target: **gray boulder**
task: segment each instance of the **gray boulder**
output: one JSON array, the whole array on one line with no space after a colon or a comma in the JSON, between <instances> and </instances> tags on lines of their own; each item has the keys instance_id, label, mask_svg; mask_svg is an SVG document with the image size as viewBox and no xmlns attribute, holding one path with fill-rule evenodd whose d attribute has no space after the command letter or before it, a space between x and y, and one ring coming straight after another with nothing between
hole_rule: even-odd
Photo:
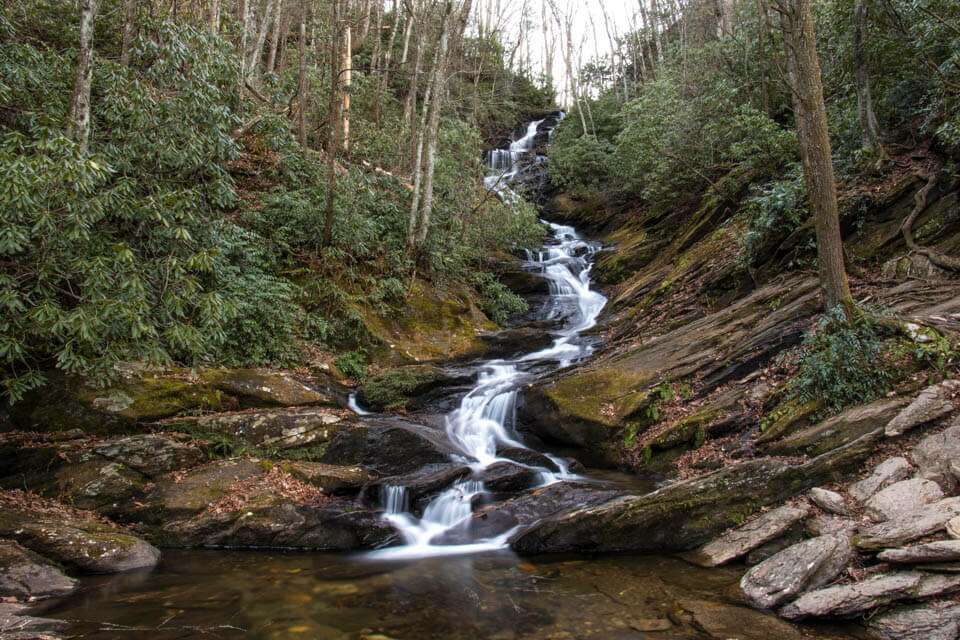
<instances>
[{"instance_id":1,"label":"gray boulder","mask_svg":"<svg viewBox=\"0 0 960 640\"><path fill-rule=\"evenodd\" d=\"M960 394L960 380L948 380L939 384L928 387L924 390L885 427L885 435L889 437L899 436L919 425L931 422L951 413L960 405L957 399Z\"/></svg>"},{"instance_id":2,"label":"gray boulder","mask_svg":"<svg viewBox=\"0 0 960 640\"><path fill-rule=\"evenodd\" d=\"M946 526L946 531L948 535L952 538L956 539L960 539L960 517L956 517L951 519Z\"/></svg>"},{"instance_id":3,"label":"gray boulder","mask_svg":"<svg viewBox=\"0 0 960 640\"><path fill-rule=\"evenodd\" d=\"M840 617L854 615L898 601L928 598L960 590L960 575L941 575L912 571L875 575L857 583L834 586L806 593L780 611L780 615L791 620L813 617Z\"/></svg>"},{"instance_id":4,"label":"gray boulder","mask_svg":"<svg viewBox=\"0 0 960 640\"><path fill-rule=\"evenodd\" d=\"M958 479L960 479L960 436L960 423L956 423L942 432L928 436L914 447L912 456L921 477L935 481L948 493L954 493L958 488Z\"/></svg>"},{"instance_id":5,"label":"gray boulder","mask_svg":"<svg viewBox=\"0 0 960 640\"><path fill-rule=\"evenodd\" d=\"M864 528L854 539L856 546L866 549L877 549L900 546L915 539L943 530L951 519L960 515L960 498L955 497L941 500L921 507L896 519Z\"/></svg>"},{"instance_id":6,"label":"gray boulder","mask_svg":"<svg viewBox=\"0 0 960 640\"><path fill-rule=\"evenodd\" d=\"M960 605L952 602L931 602L913 606L896 608L873 617L868 624L869 629L881 640L956 640L960 635Z\"/></svg>"},{"instance_id":7,"label":"gray boulder","mask_svg":"<svg viewBox=\"0 0 960 640\"><path fill-rule=\"evenodd\" d=\"M0 539L0 598L10 597L18 599L27 599L63 596L73 591L76 587L76 582L68 576L57 566L13 541Z\"/></svg>"},{"instance_id":8,"label":"gray boulder","mask_svg":"<svg viewBox=\"0 0 960 640\"><path fill-rule=\"evenodd\" d=\"M170 472L199 465L204 459L204 454L195 447L177 442L171 438L160 435L137 435L108 441L94 447L95 453L114 462L122 464L146 476L154 478Z\"/></svg>"},{"instance_id":9,"label":"gray boulder","mask_svg":"<svg viewBox=\"0 0 960 640\"><path fill-rule=\"evenodd\" d=\"M900 564L908 564L931 563L950 562L960 560L960 540L947 540L945 541L938 541L897 549L889 549L878 554L878 559L882 561Z\"/></svg>"},{"instance_id":10,"label":"gray boulder","mask_svg":"<svg viewBox=\"0 0 960 640\"><path fill-rule=\"evenodd\" d=\"M854 552L848 537L841 535L827 535L811 539L792 546L750 569L741 579L740 588L747 600L752 606L763 609L773 608L806 590L818 588L834 580L854 557Z\"/></svg>"},{"instance_id":11,"label":"gray boulder","mask_svg":"<svg viewBox=\"0 0 960 640\"><path fill-rule=\"evenodd\" d=\"M821 488L814 488L807 495L815 505L826 512L838 515L849 515L850 511L845 498L839 493Z\"/></svg>"},{"instance_id":12,"label":"gray boulder","mask_svg":"<svg viewBox=\"0 0 960 640\"><path fill-rule=\"evenodd\" d=\"M876 494L866 502L865 509L866 515L876 522L899 519L920 507L937 501L945 497L938 483L921 478L915 478L894 483Z\"/></svg>"},{"instance_id":13,"label":"gray boulder","mask_svg":"<svg viewBox=\"0 0 960 640\"><path fill-rule=\"evenodd\" d=\"M851 485L848 490L851 496L860 502L864 502L885 487L896 482L909 478L914 469L904 457L893 457L878 465L870 475L862 480Z\"/></svg>"},{"instance_id":14,"label":"gray boulder","mask_svg":"<svg viewBox=\"0 0 960 640\"><path fill-rule=\"evenodd\" d=\"M859 522L853 518L828 514L818 514L808 519L804 525L808 534L814 537L824 535L843 534L849 537L853 535L857 530L859 526Z\"/></svg>"},{"instance_id":15,"label":"gray boulder","mask_svg":"<svg viewBox=\"0 0 960 640\"><path fill-rule=\"evenodd\" d=\"M754 549L784 534L796 523L805 518L809 513L809 508L805 505L798 507L786 505L762 514L752 521L743 526L728 532L694 551L681 555L684 559L699 566L714 567L722 565L747 554Z\"/></svg>"}]
</instances>

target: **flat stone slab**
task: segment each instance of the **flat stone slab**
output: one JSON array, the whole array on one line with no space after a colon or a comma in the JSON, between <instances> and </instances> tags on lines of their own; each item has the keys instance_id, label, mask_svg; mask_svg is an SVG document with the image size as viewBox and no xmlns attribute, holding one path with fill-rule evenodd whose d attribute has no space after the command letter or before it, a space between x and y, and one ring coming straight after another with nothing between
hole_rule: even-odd
<instances>
[{"instance_id":1,"label":"flat stone slab","mask_svg":"<svg viewBox=\"0 0 960 640\"><path fill-rule=\"evenodd\" d=\"M907 459L902 457L893 457L879 464L869 476L851 485L848 490L851 496L860 502L865 502L876 493L885 487L896 482L909 478L913 472L913 468Z\"/></svg>"},{"instance_id":2,"label":"flat stone slab","mask_svg":"<svg viewBox=\"0 0 960 640\"><path fill-rule=\"evenodd\" d=\"M960 380L948 380L939 384L928 387L920 392L916 398L885 426L885 435L889 437L895 437L903 434L919 425L931 422L949 414L960 406L960 402L957 398L960 394Z\"/></svg>"},{"instance_id":3,"label":"flat stone slab","mask_svg":"<svg viewBox=\"0 0 960 640\"><path fill-rule=\"evenodd\" d=\"M880 561L902 564L936 563L960 560L960 540L946 540L917 545L899 549L888 549L877 555Z\"/></svg>"},{"instance_id":4,"label":"flat stone slab","mask_svg":"<svg viewBox=\"0 0 960 640\"><path fill-rule=\"evenodd\" d=\"M847 535L825 535L798 543L778 553L749 570L741 579L740 588L747 600L752 606L763 609L770 609L806 590L818 588L834 580L854 557L854 552Z\"/></svg>"},{"instance_id":5,"label":"flat stone slab","mask_svg":"<svg viewBox=\"0 0 960 640\"><path fill-rule=\"evenodd\" d=\"M878 549L901 546L906 543L944 529L950 520L960 515L960 498L955 497L941 500L924 506L897 519L863 528L854 539L855 545L864 549Z\"/></svg>"},{"instance_id":6,"label":"flat stone slab","mask_svg":"<svg viewBox=\"0 0 960 640\"><path fill-rule=\"evenodd\" d=\"M830 587L806 593L780 611L780 615L788 619L794 620L812 617L841 617L854 615L898 601L928 598L960 590L960 575L942 575L913 571L875 575L857 583Z\"/></svg>"},{"instance_id":7,"label":"flat stone slab","mask_svg":"<svg viewBox=\"0 0 960 640\"><path fill-rule=\"evenodd\" d=\"M877 493L865 503L865 512L873 521L878 522L897 519L907 515L921 506L936 502L944 497L944 493L938 484L932 481L921 478L915 478L894 483Z\"/></svg>"},{"instance_id":8,"label":"flat stone slab","mask_svg":"<svg viewBox=\"0 0 960 640\"><path fill-rule=\"evenodd\" d=\"M954 640L960 636L960 604L949 602L934 602L913 606L896 608L873 617L867 625L880 640Z\"/></svg>"},{"instance_id":9,"label":"flat stone slab","mask_svg":"<svg viewBox=\"0 0 960 640\"><path fill-rule=\"evenodd\" d=\"M697 550L681 555L684 559L699 566L714 567L727 563L780 536L809 514L809 507L795 507L787 505L769 511L743 526L733 530L708 543Z\"/></svg>"},{"instance_id":10,"label":"flat stone slab","mask_svg":"<svg viewBox=\"0 0 960 640\"><path fill-rule=\"evenodd\" d=\"M954 425L940 433L930 435L915 446L911 454L921 477L935 481L948 493L954 493L960 486L960 421L956 421Z\"/></svg>"},{"instance_id":11,"label":"flat stone slab","mask_svg":"<svg viewBox=\"0 0 960 640\"><path fill-rule=\"evenodd\" d=\"M826 512L838 515L850 515L850 510L845 498L839 493L821 488L814 488L807 495L815 505Z\"/></svg>"}]
</instances>

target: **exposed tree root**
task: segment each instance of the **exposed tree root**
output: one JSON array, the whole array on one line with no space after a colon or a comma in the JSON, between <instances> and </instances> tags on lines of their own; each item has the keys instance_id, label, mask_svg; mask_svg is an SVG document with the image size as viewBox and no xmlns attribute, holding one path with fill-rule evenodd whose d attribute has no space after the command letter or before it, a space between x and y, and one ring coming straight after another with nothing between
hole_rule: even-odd
<instances>
[{"instance_id":1,"label":"exposed tree root","mask_svg":"<svg viewBox=\"0 0 960 640\"><path fill-rule=\"evenodd\" d=\"M936 266L949 271L960 272L960 258L949 256L929 248L917 245L913 236L912 227L918 217L926 208L929 195L936 184L939 176L935 170L926 174L927 184L916 194L914 208L901 226L901 231L908 248L912 252L918 253L925 256Z\"/></svg>"}]
</instances>

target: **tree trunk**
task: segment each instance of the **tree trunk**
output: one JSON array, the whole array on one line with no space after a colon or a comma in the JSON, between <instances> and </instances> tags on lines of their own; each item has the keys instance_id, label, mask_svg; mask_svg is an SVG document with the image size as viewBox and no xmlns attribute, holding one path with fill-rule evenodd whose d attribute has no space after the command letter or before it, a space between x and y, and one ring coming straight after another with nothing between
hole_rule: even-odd
<instances>
[{"instance_id":1,"label":"tree trunk","mask_svg":"<svg viewBox=\"0 0 960 640\"><path fill-rule=\"evenodd\" d=\"M422 68L423 47L426 34L425 23L422 13L417 16L416 23L417 36L414 43L413 62L413 68L406 97L405 96L403 118L408 127L412 137L416 134L416 124L417 102L419 87L419 80Z\"/></svg>"},{"instance_id":2,"label":"tree trunk","mask_svg":"<svg viewBox=\"0 0 960 640\"><path fill-rule=\"evenodd\" d=\"M792 80L793 96L804 176L816 230L820 279L827 308L840 306L850 319L855 313L855 304L851 294L845 269L830 138L828 133L820 66L817 54L811 0L777 0L782 19L788 64Z\"/></svg>"},{"instance_id":3,"label":"tree trunk","mask_svg":"<svg viewBox=\"0 0 960 640\"><path fill-rule=\"evenodd\" d=\"M81 152L86 152L90 133L91 107L91 90L93 66L93 49L94 23L98 6L98 0L80 0L80 9L79 50L74 84L66 130L66 135L79 145Z\"/></svg>"},{"instance_id":4,"label":"tree trunk","mask_svg":"<svg viewBox=\"0 0 960 640\"><path fill-rule=\"evenodd\" d=\"M301 0L300 5L298 49L299 56L298 65L298 93L299 109L297 126L299 143L305 150L307 145L306 122L306 115L308 104L308 95L306 75L306 20L308 9L307 0Z\"/></svg>"},{"instance_id":5,"label":"tree trunk","mask_svg":"<svg viewBox=\"0 0 960 640\"><path fill-rule=\"evenodd\" d=\"M760 74L761 105L764 113L772 117L772 105L768 69L768 47L771 41L770 34L770 21L767 0L756 0L759 20L758 52L759 56L758 63Z\"/></svg>"},{"instance_id":6,"label":"tree trunk","mask_svg":"<svg viewBox=\"0 0 960 640\"><path fill-rule=\"evenodd\" d=\"M240 64L238 82L238 100L241 107L245 84L248 72L247 67L247 58L249 46L249 33L252 20L252 13L250 5L251 0L240 0L241 29L239 49L239 58Z\"/></svg>"},{"instance_id":7,"label":"tree trunk","mask_svg":"<svg viewBox=\"0 0 960 640\"><path fill-rule=\"evenodd\" d=\"M868 7L869 0L857 0L855 11L855 24L853 40L853 48L859 120L862 133L863 147L877 153L880 149L880 130L874 110L864 47L864 39L866 34Z\"/></svg>"},{"instance_id":8,"label":"tree trunk","mask_svg":"<svg viewBox=\"0 0 960 640\"><path fill-rule=\"evenodd\" d=\"M661 17L658 0L650 0L650 14L651 22L650 22L657 51L657 61L662 64L664 60L663 42L660 31Z\"/></svg>"},{"instance_id":9,"label":"tree trunk","mask_svg":"<svg viewBox=\"0 0 960 640\"><path fill-rule=\"evenodd\" d=\"M130 49L132 45L133 37L134 37L139 0L126 0L125 13L125 18L123 28L121 49L120 64L125 67L129 66Z\"/></svg>"},{"instance_id":10,"label":"tree trunk","mask_svg":"<svg viewBox=\"0 0 960 640\"><path fill-rule=\"evenodd\" d=\"M329 99L327 161L328 176L326 210L323 242L324 246L332 245L332 233L335 214L336 170L337 155L341 145L341 128L339 122L340 117L339 110L343 106L340 94L341 48L347 43L341 42L339 25L341 21L340 8L341 0L330 0L331 20L330 59L330 75L331 81Z\"/></svg>"},{"instance_id":11,"label":"tree trunk","mask_svg":"<svg viewBox=\"0 0 960 640\"><path fill-rule=\"evenodd\" d=\"M221 15L221 0L210 0L208 19L208 26L210 33L215 35L219 33L220 29Z\"/></svg>"},{"instance_id":12,"label":"tree trunk","mask_svg":"<svg viewBox=\"0 0 960 640\"><path fill-rule=\"evenodd\" d=\"M276 0L275 11L273 22L273 29L270 41L270 48L268 53L268 57L266 65L266 73L273 73L276 68L276 60L279 43L281 39L281 35L283 23L282 17L283 7L283 0Z\"/></svg>"},{"instance_id":13,"label":"tree trunk","mask_svg":"<svg viewBox=\"0 0 960 640\"><path fill-rule=\"evenodd\" d=\"M341 98L340 117L341 121L340 128L340 140L343 151L348 151L350 143L350 121L352 74L352 30L348 18L347 12L343 11L341 22L341 41L339 47L341 59L340 66L341 79L340 84ZM338 3L341 0L333 0Z\"/></svg>"},{"instance_id":14,"label":"tree trunk","mask_svg":"<svg viewBox=\"0 0 960 640\"><path fill-rule=\"evenodd\" d=\"M256 37L249 55L246 67L247 78L252 77L257 75L261 60L263 48L272 18L274 17L274 6L280 0L266 0L266 5L257 30Z\"/></svg>"}]
</instances>

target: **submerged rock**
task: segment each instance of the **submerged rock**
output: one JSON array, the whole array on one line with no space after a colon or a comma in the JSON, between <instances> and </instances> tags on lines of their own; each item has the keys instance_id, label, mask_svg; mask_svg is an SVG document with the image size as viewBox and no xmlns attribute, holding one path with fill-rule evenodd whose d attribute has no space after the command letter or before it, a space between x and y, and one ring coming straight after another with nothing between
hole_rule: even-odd
<instances>
[{"instance_id":1,"label":"submerged rock","mask_svg":"<svg viewBox=\"0 0 960 640\"><path fill-rule=\"evenodd\" d=\"M62 596L74 591L77 582L68 576L56 565L12 541L0 539L0 598L30 599Z\"/></svg>"},{"instance_id":2,"label":"submerged rock","mask_svg":"<svg viewBox=\"0 0 960 640\"><path fill-rule=\"evenodd\" d=\"M956 396L960 396L960 380L948 380L936 385L930 386L925 389L886 426L885 433L889 438L901 435L919 425L931 422L951 413L960 406Z\"/></svg>"},{"instance_id":3,"label":"submerged rock","mask_svg":"<svg viewBox=\"0 0 960 640\"><path fill-rule=\"evenodd\" d=\"M945 541L938 541L897 549L888 549L877 555L880 561L901 564L914 564L948 562L960 560L960 540L949 540Z\"/></svg>"},{"instance_id":4,"label":"submerged rock","mask_svg":"<svg viewBox=\"0 0 960 640\"><path fill-rule=\"evenodd\" d=\"M820 536L791 546L750 569L741 579L740 588L749 603L757 608L766 609L773 608L807 590L818 588L834 580L854 557L854 552L848 537L842 534Z\"/></svg>"},{"instance_id":5,"label":"submerged rock","mask_svg":"<svg viewBox=\"0 0 960 640\"><path fill-rule=\"evenodd\" d=\"M914 469L904 457L893 457L878 465L868 477L851 485L848 490L851 496L861 502L865 502L876 493L885 487L896 482L909 478Z\"/></svg>"},{"instance_id":6,"label":"submerged rock","mask_svg":"<svg viewBox=\"0 0 960 640\"><path fill-rule=\"evenodd\" d=\"M940 487L934 482L920 478L897 482L887 487L876 494L866 502L865 507L866 514L877 523L887 520L894 520L907 515L921 506L935 502L943 498L944 494Z\"/></svg>"},{"instance_id":7,"label":"submerged rock","mask_svg":"<svg viewBox=\"0 0 960 640\"><path fill-rule=\"evenodd\" d=\"M880 640L956 640L960 635L960 604L952 602L931 602L918 605L896 608L872 617L868 623L870 629Z\"/></svg>"},{"instance_id":8,"label":"submerged rock","mask_svg":"<svg viewBox=\"0 0 960 640\"><path fill-rule=\"evenodd\" d=\"M678 602L679 607L690 614L694 626L705 633L711 638L722 640L733 638L740 640L769 640L773 638L780 640L800 640L804 637L797 628L770 615L764 615L746 608L715 601L697 600L682 600Z\"/></svg>"},{"instance_id":9,"label":"submerged rock","mask_svg":"<svg viewBox=\"0 0 960 640\"><path fill-rule=\"evenodd\" d=\"M780 536L809 514L809 508L805 506L797 507L787 505L764 513L745 525L729 532L694 551L683 555L684 559L699 566L708 567L720 566L744 555L763 544Z\"/></svg>"},{"instance_id":10,"label":"submerged rock","mask_svg":"<svg viewBox=\"0 0 960 640\"><path fill-rule=\"evenodd\" d=\"M875 575L857 583L835 586L806 593L792 603L783 608L780 613L783 617L793 620L812 617L838 617L854 615L897 601L928 598L960 590L960 576L944 576L913 571Z\"/></svg>"}]
</instances>

